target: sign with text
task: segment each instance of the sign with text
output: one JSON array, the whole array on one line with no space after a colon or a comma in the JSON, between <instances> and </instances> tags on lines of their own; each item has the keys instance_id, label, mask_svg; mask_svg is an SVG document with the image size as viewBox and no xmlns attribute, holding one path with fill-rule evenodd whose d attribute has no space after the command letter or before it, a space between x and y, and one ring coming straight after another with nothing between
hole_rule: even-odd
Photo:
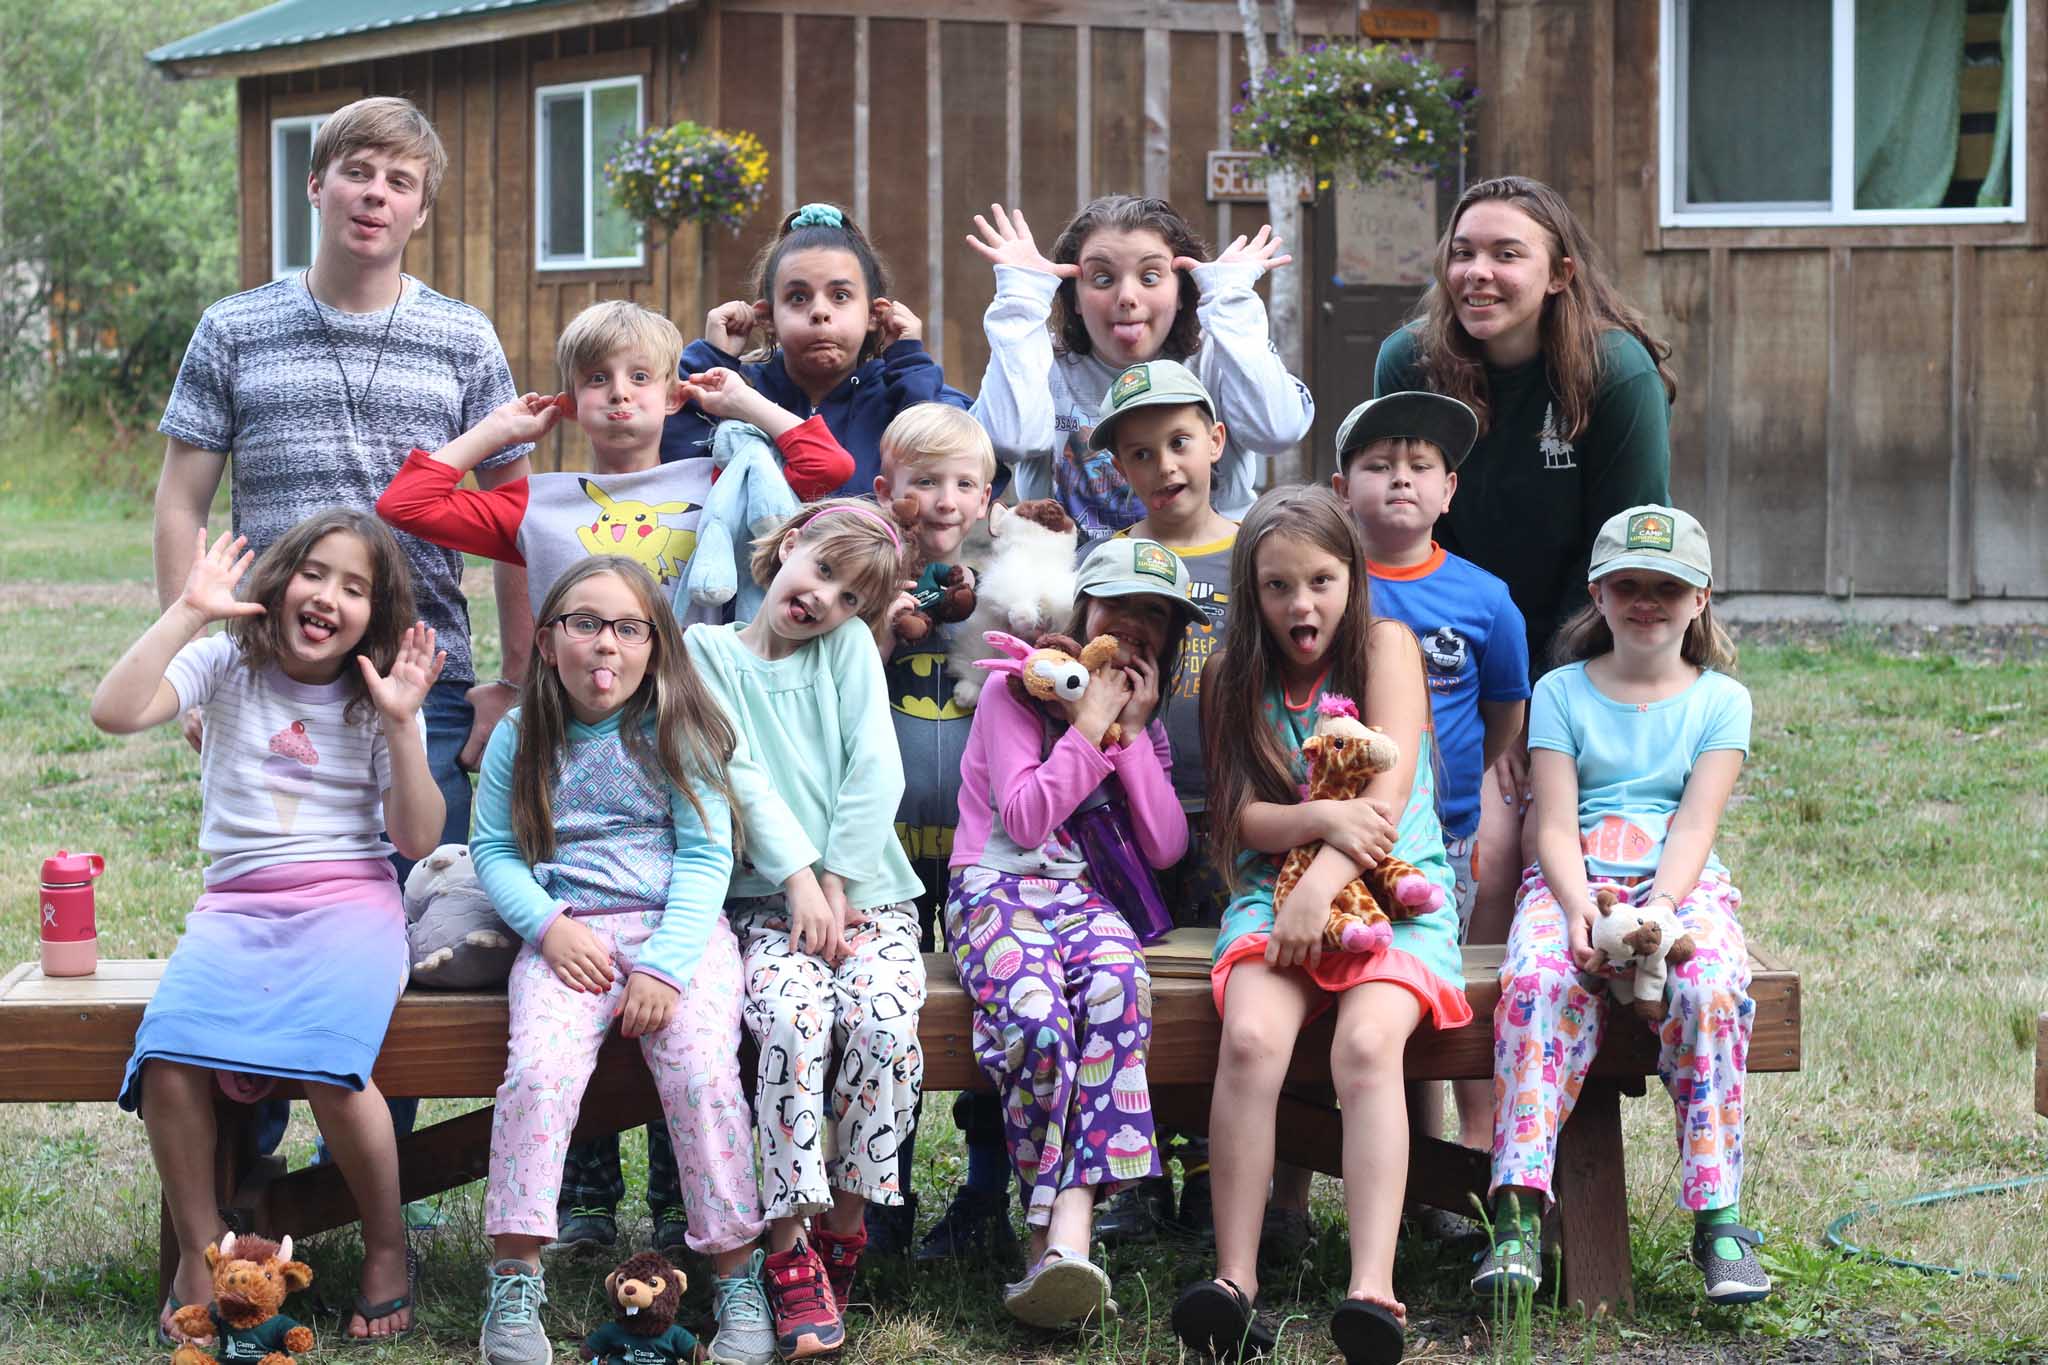
<instances>
[{"instance_id":1,"label":"sign with text","mask_svg":"<svg viewBox=\"0 0 2048 1365\"><path fill-rule=\"evenodd\" d=\"M1360 32L1364 37L1381 40L1429 41L1439 37L1439 16L1434 12L1425 10L1372 8L1359 11Z\"/></svg>"},{"instance_id":2,"label":"sign with text","mask_svg":"<svg viewBox=\"0 0 2048 1365\"><path fill-rule=\"evenodd\" d=\"M1409 175L1390 181L1376 179L1363 185L1340 182L1336 190L1336 272L1343 286L1416 286L1429 284L1433 277L1433 257L1436 234L1436 188L1433 179L1425 175Z\"/></svg>"},{"instance_id":3,"label":"sign with text","mask_svg":"<svg viewBox=\"0 0 2048 1365\"><path fill-rule=\"evenodd\" d=\"M1265 203L1267 199L1267 178L1253 170L1258 154L1248 151L1212 150L1207 153L1207 202L1248 202ZM1304 182L1300 197L1304 203L1312 200L1311 185Z\"/></svg>"}]
</instances>

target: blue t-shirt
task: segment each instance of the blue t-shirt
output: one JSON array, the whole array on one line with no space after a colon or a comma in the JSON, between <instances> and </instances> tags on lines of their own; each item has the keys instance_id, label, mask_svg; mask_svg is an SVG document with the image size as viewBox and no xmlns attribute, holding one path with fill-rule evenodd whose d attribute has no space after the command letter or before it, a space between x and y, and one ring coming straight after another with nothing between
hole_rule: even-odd
<instances>
[{"instance_id":1,"label":"blue t-shirt","mask_svg":"<svg viewBox=\"0 0 2048 1365\"><path fill-rule=\"evenodd\" d=\"M1398 620L1411 627L1420 642L1432 704L1433 726L1443 766L1440 800L1444 834L1453 839L1472 836L1479 824L1479 796L1484 773L1484 721L1478 703L1520 701L1530 695L1525 624L1502 579L1433 544L1431 556L1420 564L1401 569L1369 564L1373 614Z\"/></svg>"},{"instance_id":2,"label":"blue t-shirt","mask_svg":"<svg viewBox=\"0 0 2048 1365\"><path fill-rule=\"evenodd\" d=\"M1746 688L1729 676L1709 669L1678 695L1654 703L1622 703L1603 695L1587 676L1584 660L1555 669L1537 682L1530 712L1529 747L1567 753L1576 760L1579 790L1579 820L1588 874L1619 877L1654 875L1671 819L1700 756L1717 749L1748 753L1753 703ZM1710 851L1706 867L1725 874L1726 869Z\"/></svg>"}]
</instances>

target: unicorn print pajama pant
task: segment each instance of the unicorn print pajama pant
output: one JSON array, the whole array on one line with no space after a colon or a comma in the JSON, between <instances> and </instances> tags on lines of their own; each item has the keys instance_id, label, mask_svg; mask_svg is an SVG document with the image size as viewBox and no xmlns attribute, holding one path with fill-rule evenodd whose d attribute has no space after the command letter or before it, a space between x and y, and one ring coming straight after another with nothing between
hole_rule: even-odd
<instances>
[{"instance_id":1,"label":"unicorn print pajama pant","mask_svg":"<svg viewBox=\"0 0 2048 1365\"><path fill-rule=\"evenodd\" d=\"M1523 881L1500 975L1501 994L1495 1010L1495 1121L1491 1188L1513 1185L1551 1194L1558 1135L1579 1094L1614 1008L1607 979L1581 975L1571 958L1564 913L1534 866ZM1667 1012L1659 1032L1658 1072L1675 1105L1681 1165L1680 1206L1694 1211L1732 1206L1739 1198L1742 1168L1744 1083L1753 1016L1746 945L1737 917L1741 894L1724 876L1709 870L1677 909L1678 916L1697 949L1690 962L1668 969ZM1589 878L1589 894L1606 885L1631 902L1649 895L1650 879ZM1622 1027L1640 1026L1624 1011Z\"/></svg>"},{"instance_id":2,"label":"unicorn print pajama pant","mask_svg":"<svg viewBox=\"0 0 2048 1365\"><path fill-rule=\"evenodd\" d=\"M927 989L915 904L909 901L865 910L867 922L846 934L847 957L835 968L815 954L792 950L783 896L734 900L726 907L743 945L746 982L745 1018L759 1051L756 1100L763 1194L769 1219L820 1213L832 1206L834 1189L853 1192L876 1204L897 1205L904 1201L897 1153L913 1134L924 1066L917 1028ZM836 1070L827 1095L827 1070L836 1058Z\"/></svg>"},{"instance_id":3,"label":"unicorn print pajama pant","mask_svg":"<svg viewBox=\"0 0 2048 1365\"><path fill-rule=\"evenodd\" d=\"M510 1026L507 1073L496 1095L485 1211L486 1235L554 1236L566 1152L588 1081L639 951L662 921L660 909L636 909L578 917L611 952L613 985L603 994L580 992L562 983L532 943L521 948L508 982ZM706 1255L742 1247L757 1237L764 1226L754 1168L751 1113L740 1083L741 960L737 940L722 917L717 921L667 1028L638 1040L658 1092L674 1151L691 1248Z\"/></svg>"},{"instance_id":4,"label":"unicorn print pajama pant","mask_svg":"<svg viewBox=\"0 0 2048 1365\"><path fill-rule=\"evenodd\" d=\"M1161 1174L1145 1067L1151 1029L1152 986L1133 932L1117 910L1099 897L1085 880L1032 879L976 866L955 871L945 912L946 933L963 986L976 1003L973 1032L978 1062L997 1087L1003 1105L1007 1144L1025 1190L1027 1219L1034 1226L1047 1224L1055 1194L1072 1187L1100 1187Z\"/></svg>"}]
</instances>

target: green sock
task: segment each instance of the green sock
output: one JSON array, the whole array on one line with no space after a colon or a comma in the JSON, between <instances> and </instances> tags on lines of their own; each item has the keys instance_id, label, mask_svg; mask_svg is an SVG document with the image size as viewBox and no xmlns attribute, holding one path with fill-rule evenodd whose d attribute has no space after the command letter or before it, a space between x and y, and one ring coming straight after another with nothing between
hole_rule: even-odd
<instances>
[{"instance_id":1,"label":"green sock","mask_svg":"<svg viewBox=\"0 0 2048 1365\"><path fill-rule=\"evenodd\" d=\"M1730 1205L1720 1209L1698 1210L1695 1215L1695 1230L1740 1222L1739 1205ZM1741 1259L1743 1252L1742 1244L1729 1237L1717 1237L1713 1239L1712 1254L1723 1260L1734 1261Z\"/></svg>"},{"instance_id":2,"label":"green sock","mask_svg":"<svg viewBox=\"0 0 2048 1365\"><path fill-rule=\"evenodd\" d=\"M1506 1191L1496 1193L1494 1212L1494 1242L1497 1247L1505 1242L1519 1240L1526 1243L1532 1251L1540 1250L1540 1196Z\"/></svg>"}]
</instances>

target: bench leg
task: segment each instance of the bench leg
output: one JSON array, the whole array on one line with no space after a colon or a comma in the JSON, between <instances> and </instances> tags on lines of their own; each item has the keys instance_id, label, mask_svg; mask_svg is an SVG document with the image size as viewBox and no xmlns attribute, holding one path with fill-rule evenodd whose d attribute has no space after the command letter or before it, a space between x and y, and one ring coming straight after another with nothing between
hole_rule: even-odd
<instances>
[{"instance_id":1,"label":"bench leg","mask_svg":"<svg viewBox=\"0 0 2048 1365\"><path fill-rule=\"evenodd\" d=\"M1633 1313L1633 1302L1625 1178L1626 1167L1620 1119L1620 1087L1611 1081L1588 1079L1570 1118L1560 1135L1555 1178L1567 1297L1590 1315L1601 1311Z\"/></svg>"}]
</instances>

